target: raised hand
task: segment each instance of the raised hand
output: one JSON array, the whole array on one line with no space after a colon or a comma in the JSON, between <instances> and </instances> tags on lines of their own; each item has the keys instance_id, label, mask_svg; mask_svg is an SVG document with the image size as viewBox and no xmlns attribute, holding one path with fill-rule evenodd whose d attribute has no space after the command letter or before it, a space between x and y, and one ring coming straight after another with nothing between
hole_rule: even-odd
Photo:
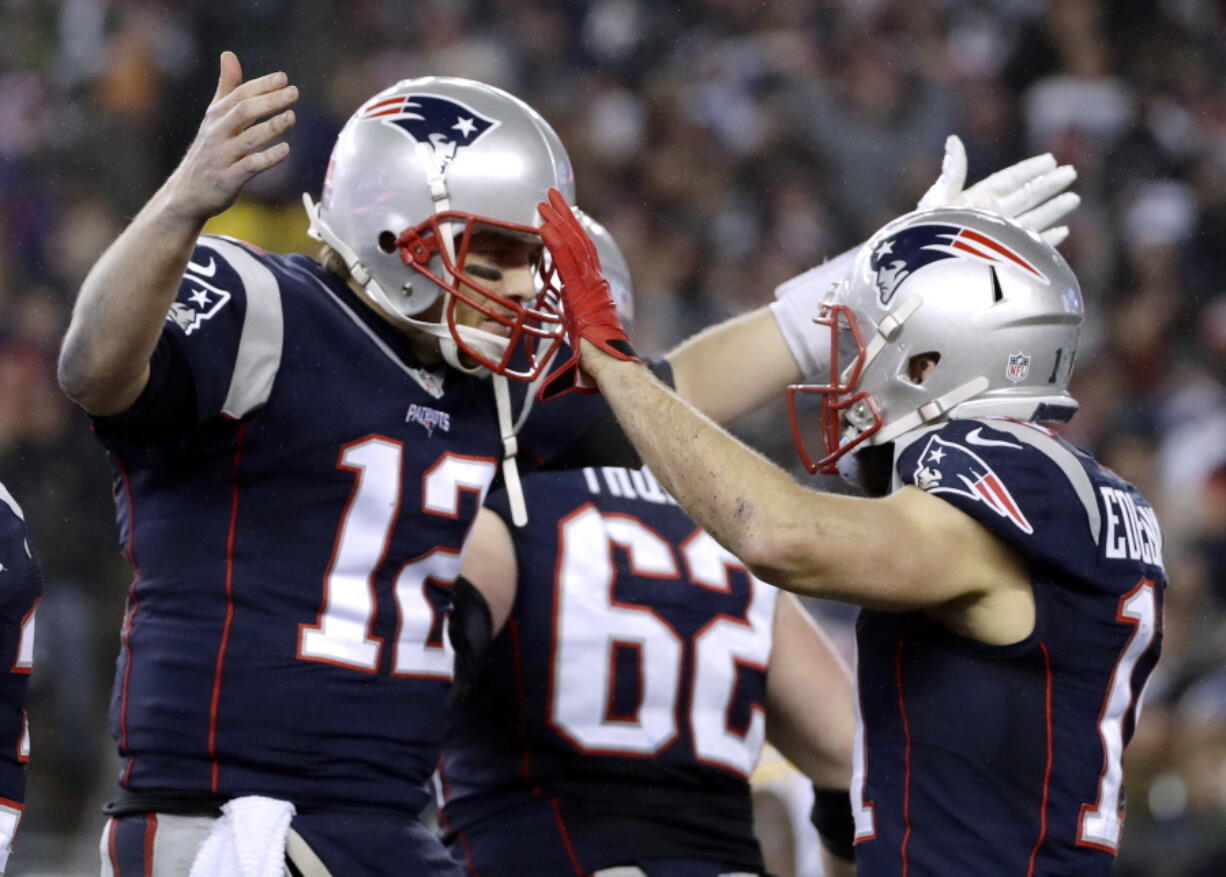
<instances>
[{"instance_id":1,"label":"raised hand","mask_svg":"<svg viewBox=\"0 0 1226 877\"><path fill-rule=\"evenodd\" d=\"M584 385L578 372L582 342L587 341L609 355L622 360L638 360L620 321L608 282L604 276L595 246L561 193L551 187L547 201L537 205L542 221L540 232L562 284L563 318L573 356L546 379L539 392L540 398L550 398L572 389L589 392L595 391Z\"/></svg>"},{"instance_id":2,"label":"raised hand","mask_svg":"<svg viewBox=\"0 0 1226 877\"><path fill-rule=\"evenodd\" d=\"M967 171L967 159L964 146L957 134L947 137L940 176L919 201L917 207L922 210L945 206L969 206L990 210L1011 218L1042 236L1051 246L1056 246L1068 236L1068 227L1055 225L1079 206L1080 198L1076 193L1064 191L1077 179L1076 170L1070 165L1058 166L1050 153L1032 157L992 174L968 189L964 189Z\"/></svg>"},{"instance_id":3,"label":"raised hand","mask_svg":"<svg viewBox=\"0 0 1226 877\"><path fill-rule=\"evenodd\" d=\"M292 106L298 98L298 87L289 84L285 72L274 72L243 83L240 63L233 51L222 52L217 88L196 136L183 159L164 187L168 207L185 216L202 220L220 213L234 203L243 186L255 175L280 163L288 156L290 149L286 142L267 145L288 131L296 121Z\"/></svg>"}]
</instances>

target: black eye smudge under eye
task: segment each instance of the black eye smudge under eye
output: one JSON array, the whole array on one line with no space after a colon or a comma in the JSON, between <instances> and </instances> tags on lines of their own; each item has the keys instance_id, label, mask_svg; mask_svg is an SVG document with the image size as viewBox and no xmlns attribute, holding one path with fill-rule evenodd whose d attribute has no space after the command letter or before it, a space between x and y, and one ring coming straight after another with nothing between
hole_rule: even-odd
<instances>
[{"instance_id":1,"label":"black eye smudge under eye","mask_svg":"<svg viewBox=\"0 0 1226 877\"><path fill-rule=\"evenodd\" d=\"M502 272L484 266L476 265L465 266L465 273L484 280L496 282L502 279Z\"/></svg>"}]
</instances>

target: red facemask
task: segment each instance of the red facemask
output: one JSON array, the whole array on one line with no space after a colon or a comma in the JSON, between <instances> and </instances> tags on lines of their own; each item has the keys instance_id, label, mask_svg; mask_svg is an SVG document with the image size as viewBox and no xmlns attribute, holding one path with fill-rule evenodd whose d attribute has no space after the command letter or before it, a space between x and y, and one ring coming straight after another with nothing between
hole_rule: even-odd
<instances>
[{"instance_id":1,"label":"red facemask","mask_svg":"<svg viewBox=\"0 0 1226 877\"><path fill-rule=\"evenodd\" d=\"M820 472L830 474L837 472L837 461L879 431L884 420L868 391L856 391L867 358L866 351L854 313L847 305L827 304L813 323L827 328L830 333L830 381L825 384L798 384L788 387L788 406L794 441L803 464L811 475ZM798 397L809 394L821 395L821 404L818 415L820 433L826 454L814 462L809 451L797 404ZM867 426L849 439L844 439L844 412L861 402ZM849 367L842 366L840 358L841 339L846 339L856 349Z\"/></svg>"},{"instance_id":2,"label":"red facemask","mask_svg":"<svg viewBox=\"0 0 1226 877\"><path fill-rule=\"evenodd\" d=\"M476 232L508 233L518 240L541 241L537 228L476 217L466 213L450 211L438 214L400 234L394 243L404 264L449 292L444 311L446 323L460 351L493 373L512 379L531 381L538 377L551 360L562 341L561 296L552 263L541 257L534 262L537 292L530 302L522 302L497 293L462 271ZM457 329L457 306L462 301L479 313L509 330L505 350L496 358L472 344ZM436 254L440 257L447 280L430 269L429 262ZM449 234L454 236L454 259L442 240Z\"/></svg>"}]
</instances>

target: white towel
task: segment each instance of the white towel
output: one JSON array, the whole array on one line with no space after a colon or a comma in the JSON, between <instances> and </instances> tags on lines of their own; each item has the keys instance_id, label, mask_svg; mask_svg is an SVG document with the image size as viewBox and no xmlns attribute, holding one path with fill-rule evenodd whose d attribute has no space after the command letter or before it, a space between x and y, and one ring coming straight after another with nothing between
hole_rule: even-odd
<instances>
[{"instance_id":1,"label":"white towel","mask_svg":"<svg viewBox=\"0 0 1226 877\"><path fill-rule=\"evenodd\" d=\"M222 806L222 816L218 819L197 853L189 877L285 877L285 839L296 810L291 803L262 796L247 796L233 799Z\"/></svg>"}]
</instances>

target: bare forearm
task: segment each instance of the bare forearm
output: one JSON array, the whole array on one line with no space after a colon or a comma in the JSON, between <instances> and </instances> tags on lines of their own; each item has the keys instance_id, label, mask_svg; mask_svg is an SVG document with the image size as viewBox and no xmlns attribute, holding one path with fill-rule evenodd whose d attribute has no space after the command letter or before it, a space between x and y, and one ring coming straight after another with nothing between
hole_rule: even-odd
<instances>
[{"instance_id":1,"label":"bare forearm","mask_svg":"<svg viewBox=\"0 0 1226 877\"><path fill-rule=\"evenodd\" d=\"M186 216L169 207L164 189L155 195L101 257L82 284L61 353L59 368L60 382L65 391L91 413L105 415L126 409L139 394L148 374L148 362L205 218Z\"/></svg>"},{"instance_id":2,"label":"bare forearm","mask_svg":"<svg viewBox=\"0 0 1226 877\"><path fill-rule=\"evenodd\" d=\"M898 585L916 579L907 557L888 550L891 519L881 500L842 497L802 487L789 474L724 431L658 381L645 367L608 356L584 341L584 368L597 382L641 458L688 513L762 580L789 592L883 608L916 608L945 601L943 596L929 602L929 595L914 595Z\"/></svg>"},{"instance_id":3,"label":"bare forearm","mask_svg":"<svg viewBox=\"0 0 1226 877\"><path fill-rule=\"evenodd\" d=\"M611 359L585 346L584 366L596 379L630 439L648 466L678 501L719 542L751 566L767 554L766 542L797 522L792 512L797 494L805 492L790 475L724 431L660 383L642 365Z\"/></svg>"},{"instance_id":4,"label":"bare forearm","mask_svg":"<svg viewBox=\"0 0 1226 877\"><path fill-rule=\"evenodd\" d=\"M802 379L801 371L784 340L776 320L767 306L755 310L712 327L685 341L666 356L672 368L677 394L718 423L728 423L754 410L771 399L779 397L786 386ZM752 364L729 352L754 350Z\"/></svg>"},{"instance_id":5,"label":"bare forearm","mask_svg":"<svg viewBox=\"0 0 1226 877\"><path fill-rule=\"evenodd\" d=\"M206 220L228 208L248 179L285 159L290 148L284 143L266 145L290 129L295 119L289 107L297 98L297 88L290 86L284 73L273 73L243 83L241 66L232 52L221 53L218 86L196 136L180 165L94 266L82 287L61 353L59 368L60 384L66 393L92 414L106 415L123 411L138 397L148 378L148 361L196 240Z\"/></svg>"},{"instance_id":6,"label":"bare forearm","mask_svg":"<svg viewBox=\"0 0 1226 877\"><path fill-rule=\"evenodd\" d=\"M855 724L852 676L849 669L826 635L794 596L781 593L776 610L773 650L767 678L767 740L818 787L826 789L846 789L850 783Z\"/></svg>"},{"instance_id":7,"label":"bare forearm","mask_svg":"<svg viewBox=\"0 0 1226 877\"><path fill-rule=\"evenodd\" d=\"M844 753L836 753L814 745L812 740L807 736L809 729L796 725L791 716L783 719L773 716L768 720L767 739L782 755L817 786L827 789L846 789L850 780L849 750L844 761ZM820 708L825 709L826 705L823 701Z\"/></svg>"}]
</instances>

